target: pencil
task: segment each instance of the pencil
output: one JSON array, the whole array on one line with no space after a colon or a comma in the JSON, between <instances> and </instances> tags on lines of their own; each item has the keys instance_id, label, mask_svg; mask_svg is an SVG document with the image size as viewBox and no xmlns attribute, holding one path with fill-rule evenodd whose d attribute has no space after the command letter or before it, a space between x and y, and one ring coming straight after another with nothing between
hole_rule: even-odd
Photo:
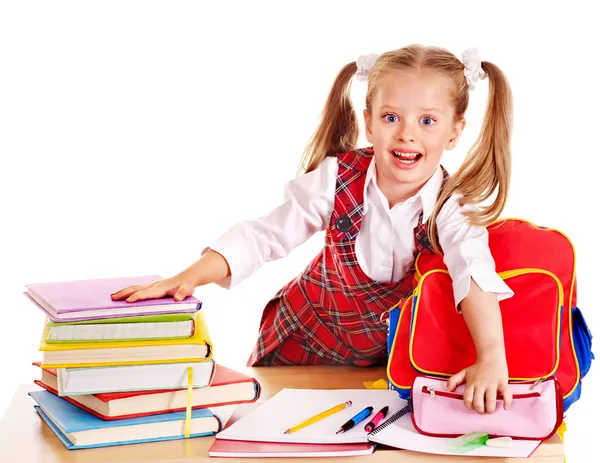
<instances>
[{"instance_id":1,"label":"pencil","mask_svg":"<svg viewBox=\"0 0 600 463\"><path fill-rule=\"evenodd\" d=\"M283 434L289 434L299 430L329 416L347 408L353 404L350 400L346 402L338 405L327 410L308 419L301 423L286 430Z\"/></svg>"}]
</instances>

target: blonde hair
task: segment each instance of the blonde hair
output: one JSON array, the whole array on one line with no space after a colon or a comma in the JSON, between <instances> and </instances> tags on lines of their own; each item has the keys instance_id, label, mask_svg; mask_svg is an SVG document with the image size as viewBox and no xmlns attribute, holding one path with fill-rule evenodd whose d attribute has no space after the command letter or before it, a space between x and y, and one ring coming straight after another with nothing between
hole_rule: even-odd
<instances>
[{"instance_id":1,"label":"blonde hair","mask_svg":"<svg viewBox=\"0 0 600 463\"><path fill-rule=\"evenodd\" d=\"M497 194L489 206L463 211L473 225L487 226L498 218L506 204L510 180L511 162L510 142L512 127L512 93L507 79L497 66L487 61L482 61L481 65L489 81L489 95L482 127L477 139L457 172L444 183L428 225L428 236L435 252L441 252L435 226L437 217L444 203L455 193L460 193L459 205L478 204ZM464 65L455 55L442 48L415 44L387 52L380 56L369 74L365 109L370 112L380 78L390 71L431 71L443 76L453 83L450 98L454 111L454 124L463 118L469 103L469 89L464 73ZM345 65L335 79L322 113L322 119L303 156L300 171L309 172L317 168L326 157L355 149L359 133L357 118L350 98L350 84L357 70L356 62Z\"/></svg>"}]
</instances>

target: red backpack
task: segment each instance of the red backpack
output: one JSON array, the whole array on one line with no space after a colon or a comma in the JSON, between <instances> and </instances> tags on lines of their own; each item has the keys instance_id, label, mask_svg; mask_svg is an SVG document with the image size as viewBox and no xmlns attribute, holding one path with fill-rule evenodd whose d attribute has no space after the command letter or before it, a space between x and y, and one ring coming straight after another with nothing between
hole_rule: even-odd
<instances>
[{"instance_id":1,"label":"red backpack","mask_svg":"<svg viewBox=\"0 0 600 463\"><path fill-rule=\"evenodd\" d=\"M594 357L591 351L591 334L576 303L575 253L572 243L564 234L556 230L538 227L524 220L508 219L489 225L489 245L496 264L496 270L514 292L514 296L500 302L503 324L509 379L513 381L540 380L555 376L561 389L565 410L580 397L581 379L588 371ZM398 390L403 398L408 398L414 378L420 374L442 377L449 377L474 363L476 359L474 344L462 315L456 311L451 279L441 256L424 250L416 259L415 289L411 297L402 301L390 311L388 343L388 378L392 387Z\"/></svg>"}]
</instances>

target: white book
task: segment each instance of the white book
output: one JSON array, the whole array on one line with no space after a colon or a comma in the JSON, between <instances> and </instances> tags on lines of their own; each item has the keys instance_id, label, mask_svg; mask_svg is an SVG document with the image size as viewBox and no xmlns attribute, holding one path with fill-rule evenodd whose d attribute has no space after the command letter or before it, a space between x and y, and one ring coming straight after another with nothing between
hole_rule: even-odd
<instances>
[{"instance_id":1,"label":"white book","mask_svg":"<svg viewBox=\"0 0 600 463\"><path fill-rule=\"evenodd\" d=\"M185 410L188 399L188 393L187 389L175 389L140 392L74 395L67 397L69 401L87 410L105 420L118 420L140 415L171 412L177 410ZM192 388L192 408L207 408L226 406L233 404L254 402L258 398L260 391L260 386L255 379L220 365L215 364L215 372L209 387ZM41 380L35 383L55 394L58 394L58 380L55 369L41 369ZM40 366L39 362L34 364Z\"/></svg>"},{"instance_id":2,"label":"white book","mask_svg":"<svg viewBox=\"0 0 600 463\"><path fill-rule=\"evenodd\" d=\"M203 362L160 364L83 368L57 368L57 381L59 396L68 396L115 392L179 389L186 389L188 385L188 367L192 367L193 388L200 388L210 386L214 375L215 365L213 359Z\"/></svg>"}]
</instances>

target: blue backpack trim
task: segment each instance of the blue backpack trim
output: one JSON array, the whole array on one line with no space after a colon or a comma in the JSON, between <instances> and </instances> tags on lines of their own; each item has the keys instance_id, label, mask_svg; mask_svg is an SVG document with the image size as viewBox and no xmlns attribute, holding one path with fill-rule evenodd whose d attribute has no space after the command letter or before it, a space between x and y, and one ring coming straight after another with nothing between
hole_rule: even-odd
<instances>
[{"instance_id":1,"label":"blue backpack trim","mask_svg":"<svg viewBox=\"0 0 600 463\"><path fill-rule=\"evenodd\" d=\"M581 390L582 386L581 379L586 376L590 369L592 361L595 357L592 351L592 335L580 309L576 307L571 308L572 322L572 340L580 372L580 380L575 389L564 401L564 412L575 402L581 397Z\"/></svg>"},{"instance_id":2,"label":"blue backpack trim","mask_svg":"<svg viewBox=\"0 0 600 463\"><path fill-rule=\"evenodd\" d=\"M572 338L579 366L581 379L589 372L592 361L595 357L592 351L592 335L580 309L577 307L572 307Z\"/></svg>"},{"instance_id":3,"label":"blue backpack trim","mask_svg":"<svg viewBox=\"0 0 600 463\"><path fill-rule=\"evenodd\" d=\"M389 312L388 325L387 345L388 353L388 358L389 358L396 333L396 331L401 310L400 308L395 308ZM387 378L388 385L388 389L397 391L401 399L408 400L410 397L410 389L404 389L398 388Z\"/></svg>"}]
</instances>

